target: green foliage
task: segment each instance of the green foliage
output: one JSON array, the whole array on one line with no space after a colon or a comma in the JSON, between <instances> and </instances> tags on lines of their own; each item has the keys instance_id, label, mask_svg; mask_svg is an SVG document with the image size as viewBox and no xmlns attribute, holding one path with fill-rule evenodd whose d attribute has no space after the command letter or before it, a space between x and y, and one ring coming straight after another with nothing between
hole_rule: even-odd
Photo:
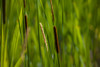
<instances>
[{"instance_id":1,"label":"green foliage","mask_svg":"<svg viewBox=\"0 0 100 67\"><path fill-rule=\"evenodd\" d=\"M99 20L100 14L100 1L98 0L52 0L54 15L54 23L55 24L53 26L51 7L50 0L25 0L26 7L24 9L24 0L6 0L5 18L6 22L7 23L3 24L2 1L4 0L0 0L0 67L94 67L99 66L100 58L100 44L100 18ZM57 27L58 41L59 41L60 53L57 53L56 51L54 35L54 29L52 28L55 26ZM48 52L44 41L43 35L41 31L41 29L39 25L40 21L43 25L43 28L47 42L48 46ZM25 14L27 17L27 25L28 27L26 31L25 24Z\"/></svg>"}]
</instances>

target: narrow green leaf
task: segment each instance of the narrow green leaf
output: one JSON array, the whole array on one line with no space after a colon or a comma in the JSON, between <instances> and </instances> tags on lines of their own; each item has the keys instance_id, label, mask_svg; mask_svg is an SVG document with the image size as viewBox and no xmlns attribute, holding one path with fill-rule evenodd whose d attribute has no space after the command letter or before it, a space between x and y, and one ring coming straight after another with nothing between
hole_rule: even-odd
<instances>
[{"instance_id":1,"label":"narrow green leaf","mask_svg":"<svg viewBox=\"0 0 100 67\"><path fill-rule=\"evenodd\" d=\"M7 34L6 39L4 51L4 67L8 67L9 66L8 63L8 56L7 51L7 47L8 35L8 31L7 33L6 36Z\"/></svg>"}]
</instances>

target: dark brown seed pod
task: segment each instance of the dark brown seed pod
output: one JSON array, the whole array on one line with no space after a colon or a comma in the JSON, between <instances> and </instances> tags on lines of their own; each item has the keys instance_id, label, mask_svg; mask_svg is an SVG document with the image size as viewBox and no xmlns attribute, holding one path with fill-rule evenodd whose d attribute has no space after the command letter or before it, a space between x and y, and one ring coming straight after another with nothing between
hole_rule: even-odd
<instances>
[{"instance_id":1,"label":"dark brown seed pod","mask_svg":"<svg viewBox=\"0 0 100 67\"><path fill-rule=\"evenodd\" d=\"M3 16L3 24L5 24L5 4L6 0L2 0L2 4Z\"/></svg>"},{"instance_id":2,"label":"dark brown seed pod","mask_svg":"<svg viewBox=\"0 0 100 67\"><path fill-rule=\"evenodd\" d=\"M27 16L25 14L25 29L27 32Z\"/></svg>"},{"instance_id":3,"label":"dark brown seed pod","mask_svg":"<svg viewBox=\"0 0 100 67\"><path fill-rule=\"evenodd\" d=\"M54 31L55 43L57 53L59 53L60 52L58 39L57 30L55 26L54 27Z\"/></svg>"},{"instance_id":4,"label":"dark brown seed pod","mask_svg":"<svg viewBox=\"0 0 100 67\"><path fill-rule=\"evenodd\" d=\"M52 20L54 24L54 14L53 7L52 0L50 0L51 8L52 16Z\"/></svg>"}]
</instances>

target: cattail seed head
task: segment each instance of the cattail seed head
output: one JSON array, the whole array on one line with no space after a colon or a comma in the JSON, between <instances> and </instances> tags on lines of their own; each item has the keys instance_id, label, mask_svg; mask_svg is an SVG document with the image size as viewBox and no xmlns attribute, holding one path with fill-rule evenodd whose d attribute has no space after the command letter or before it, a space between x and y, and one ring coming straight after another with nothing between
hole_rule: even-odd
<instances>
[{"instance_id":1,"label":"cattail seed head","mask_svg":"<svg viewBox=\"0 0 100 67\"><path fill-rule=\"evenodd\" d=\"M3 24L5 24L5 4L6 0L2 0L2 4L3 16Z\"/></svg>"},{"instance_id":2,"label":"cattail seed head","mask_svg":"<svg viewBox=\"0 0 100 67\"><path fill-rule=\"evenodd\" d=\"M40 22L40 26L42 33L44 40L44 41L48 52L48 47L46 38L43 28L42 24Z\"/></svg>"},{"instance_id":3,"label":"cattail seed head","mask_svg":"<svg viewBox=\"0 0 100 67\"><path fill-rule=\"evenodd\" d=\"M60 52L58 39L57 32L57 30L55 26L54 27L54 31L55 43L57 53L59 53Z\"/></svg>"},{"instance_id":4,"label":"cattail seed head","mask_svg":"<svg viewBox=\"0 0 100 67\"><path fill-rule=\"evenodd\" d=\"M27 32L27 16L25 14L25 29Z\"/></svg>"}]
</instances>

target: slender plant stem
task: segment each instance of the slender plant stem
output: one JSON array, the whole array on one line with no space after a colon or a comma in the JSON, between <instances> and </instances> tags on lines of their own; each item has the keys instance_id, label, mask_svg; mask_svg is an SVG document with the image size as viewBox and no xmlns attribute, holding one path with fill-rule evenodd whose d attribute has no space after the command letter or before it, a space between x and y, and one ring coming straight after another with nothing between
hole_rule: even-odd
<instances>
[{"instance_id":1,"label":"slender plant stem","mask_svg":"<svg viewBox=\"0 0 100 67\"><path fill-rule=\"evenodd\" d=\"M54 26L54 14L53 7L52 0L50 0L51 8L52 18L53 24Z\"/></svg>"},{"instance_id":2,"label":"slender plant stem","mask_svg":"<svg viewBox=\"0 0 100 67\"><path fill-rule=\"evenodd\" d=\"M41 52L40 41L40 37L39 33L40 35L39 28L39 13L38 15L39 11L39 7L38 0L37 1L37 16L38 28L38 38L39 46L39 50L40 58L43 58L41 56Z\"/></svg>"}]
</instances>

